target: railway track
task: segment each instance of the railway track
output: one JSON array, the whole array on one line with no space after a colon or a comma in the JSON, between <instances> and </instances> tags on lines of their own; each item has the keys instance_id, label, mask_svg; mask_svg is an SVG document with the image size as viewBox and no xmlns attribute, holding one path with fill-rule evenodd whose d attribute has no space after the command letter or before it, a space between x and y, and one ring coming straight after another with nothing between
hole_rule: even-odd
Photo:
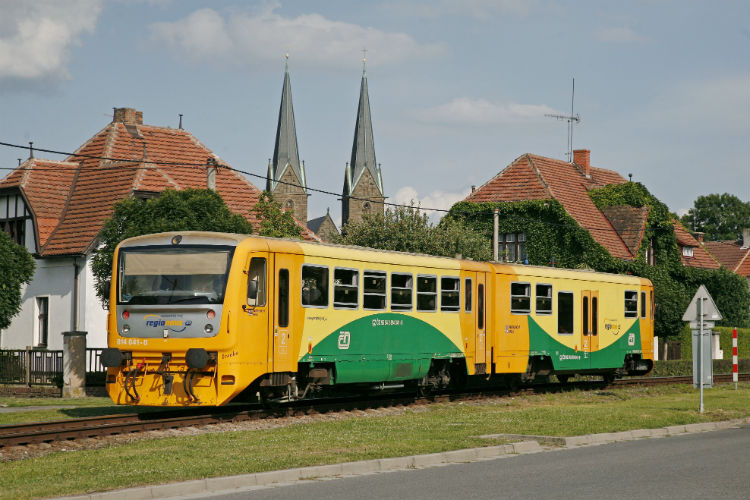
<instances>
[{"instance_id":1,"label":"railway track","mask_svg":"<svg viewBox=\"0 0 750 500\"><path fill-rule=\"evenodd\" d=\"M603 386L601 381L579 381L563 385L557 384L543 384L525 387L518 390L482 390L458 394L447 394L426 398L419 398L412 395L382 395L365 400L350 398L304 401L276 408L263 408L259 405L233 405L208 409L194 408L81 418L66 420L0 426L0 448L107 436L177 428L310 414L370 409L398 405L415 405L471 399L482 397L554 390L587 389ZM692 376L677 377L648 377L616 380L613 385L655 385L693 382ZM732 382L731 375L714 375L715 383ZM740 380L750 380L750 374L740 374Z\"/></svg>"}]
</instances>

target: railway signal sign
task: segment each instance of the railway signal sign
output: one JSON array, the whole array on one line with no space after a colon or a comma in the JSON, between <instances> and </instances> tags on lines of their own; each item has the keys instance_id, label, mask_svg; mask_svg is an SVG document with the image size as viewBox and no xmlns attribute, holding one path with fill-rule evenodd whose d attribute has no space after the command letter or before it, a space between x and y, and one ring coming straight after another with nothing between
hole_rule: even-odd
<instances>
[{"instance_id":1,"label":"railway signal sign","mask_svg":"<svg viewBox=\"0 0 750 500\"><path fill-rule=\"evenodd\" d=\"M716 321L721 320L722 316L704 285L700 285L683 316L683 321L689 321L692 332L693 342L693 373L694 387L700 387L700 413L704 412L703 393L704 386L713 387L713 379L711 345L711 331Z\"/></svg>"}]
</instances>

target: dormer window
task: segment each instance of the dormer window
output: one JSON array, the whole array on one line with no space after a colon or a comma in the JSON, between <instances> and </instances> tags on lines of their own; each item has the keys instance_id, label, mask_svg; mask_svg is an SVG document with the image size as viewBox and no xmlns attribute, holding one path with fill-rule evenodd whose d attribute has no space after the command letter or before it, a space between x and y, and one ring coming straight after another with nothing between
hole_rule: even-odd
<instances>
[{"instance_id":1,"label":"dormer window","mask_svg":"<svg viewBox=\"0 0 750 500\"><path fill-rule=\"evenodd\" d=\"M689 246L686 246L682 247L682 255L685 257L693 257L694 253L694 247Z\"/></svg>"}]
</instances>

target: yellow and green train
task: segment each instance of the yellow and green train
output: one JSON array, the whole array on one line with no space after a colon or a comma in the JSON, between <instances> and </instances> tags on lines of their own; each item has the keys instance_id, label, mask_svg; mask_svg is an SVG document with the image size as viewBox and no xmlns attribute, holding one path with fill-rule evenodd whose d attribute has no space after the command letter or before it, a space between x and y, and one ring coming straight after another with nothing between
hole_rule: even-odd
<instances>
[{"instance_id":1,"label":"yellow and green train","mask_svg":"<svg viewBox=\"0 0 750 500\"><path fill-rule=\"evenodd\" d=\"M252 398L290 400L338 390L357 391L409 388L427 391L476 383L517 383L555 375L563 383L573 374L601 375L606 381L623 374L644 374L652 370L654 296L651 281L637 277L524 265L474 261L225 233L183 232L142 236L123 241L115 251L108 322L108 347L101 356L107 368L106 388L117 404L163 406L222 405L233 400Z\"/></svg>"}]
</instances>

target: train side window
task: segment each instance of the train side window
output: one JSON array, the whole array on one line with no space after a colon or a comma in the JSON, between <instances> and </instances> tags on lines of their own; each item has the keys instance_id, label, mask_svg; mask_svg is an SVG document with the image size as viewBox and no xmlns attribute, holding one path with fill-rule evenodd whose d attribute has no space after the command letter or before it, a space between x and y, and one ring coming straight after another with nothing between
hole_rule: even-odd
<instances>
[{"instance_id":1,"label":"train side window","mask_svg":"<svg viewBox=\"0 0 750 500\"><path fill-rule=\"evenodd\" d=\"M289 323L289 273L288 269L282 269L279 271L278 288L279 297L278 304L279 309L278 312L278 327L288 327Z\"/></svg>"},{"instance_id":2,"label":"train side window","mask_svg":"<svg viewBox=\"0 0 750 500\"><path fill-rule=\"evenodd\" d=\"M359 269L334 268L334 296L333 300L334 308L356 309L358 305L359 275Z\"/></svg>"},{"instance_id":3,"label":"train side window","mask_svg":"<svg viewBox=\"0 0 750 500\"><path fill-rule=\"evenodd\" d=\"M484 329L484 285L480 283L478 285L477 310L478 308L477 319L477 328L480 330Z\"/></svg>"},{"instance_id":4,"label":"train side window","mask_svg":"<svg viewBox=\"0 0 750 500\"><path fill-rule=\"evenodd\" d=\"M571 292L558 292L557 306L558 312L558 334L572 334L574 326L574 294Z\"/></svg>"},{"instance_id":5,"label":"train side window","mask_svg":"<svg viewBox=\"0 0 750 500\"><path fill-rule=\"evenodd\" d=\"M328 307L329 275L329 269L325 266L303 265L302 270L301 289L302 305L305 307Z\"/></svg>"},{"instance_id":6,"label":"train side window","mask_svg":"<svg viewBox=\"0 0 750 500\"><path fill-rule=\"evenodd\" d=\"M517 314L528 314L531 310L531 283L512 282L510 290L511 294L511 312Z\"/></svg>"},{"instance_id":7,"label":"train side window","mask_svg":"<svg viewBox=\"0 0 750 500\"><path fill-rule=\"evenodd\" d=\"M460 279L457 277L442 277L440 281L441 285L441 311L456 312L460 310Z\"/></svg>"},{"instance_id":8,"label":"train side window","mask_svg":"<svg viewBox=\"0 0 750 500\"><path fill-rule=\"evenodd\" d=\"M247 304L250 306L266 306L266 258L251 258L250 266L248 271Z\"/></svg>"},{"instance_id":9,"label":"train side window","mask_svg":"<svg viewBox=\"0 0 750 500\"><path fill-rule=\"evenodd\" d=\"M637 317L638 313L638 293L635 291L626 290L624 293L624 316L627 318L633 318Z\"/></svg>"},{"instance_id":10,"label":"train side window","mask_svg":"<svg viewBox=\"0 0 750 500\"><path fill-rule=\"evenodd\" d=\"M413 278L412 274L396 273L391 273L391 310L396 311L396 310L401 311L411 310L413 301Z\"/></svg>"},{"instance_id":11,"label":"train side window","mask_svg":"<svg viewBox=\"0 0 750 500\"><path fill-rule=\"evenodd\" d=\"M647 317L646 296L646 292L642 290L641 295L641 318L645 318Z\"/></svg>"},{"instance_id":12,"label":"train side window","mask_svg":"<svg viewBox=\"0 0 750 500\"><path fill-rule=\"evenodd\" d=\"M591 316L591 320L592 322L591 327L591 331L592 335L597 336L598 334L598 297L594 296L591 300L591 309L592 307Z\"/></svg>"},{"instance_id":13,"label":"train side window","mask_svg":"<svg viewBox=\"0 0 750 500\"><path fill-rule=\"evenodd\" d=\"M552 285L548 284L536 284L536 314L541 315L547 315L552 314Z\"/></svg>"},{"instance_id":14,"label":"train side window","mask_svg":"<svg viewBox=\"0 0 750 500\"><path fill-rule=\"evenodd\" d=\"M650 297L650 319L653 320L654 318L655 310L655 306L653 290L652 289L649 293Z\"/></svg>"},{"instance_id":15,"label":"train side window","mask_svg":"<svg viewBox=\"0 0 750 500\"><path fill-rule=\"evenodd\" d=\"M589 321L589 296L584 295L582 299L583 303L583 312L582 317L583 321L583 332L585 336L591 334L590 326Z\"/></svg>"},{"instance_id":16,"label":"train side window","mask_svg":"<svg viewBox=\"0 0 750 500\"><path fill-rule=\"evenodd\" d=\"M465 278L465 289L464 296L465 300L464 304L465 312L472 312L472 278Z\"/></svg>"},{"instance_id":17,"label":"train side window","mask_svg":"<svg viewBox=\"0 0 750 500\"><path fill-rule=\"evenodd\" d=\"M384 310L386 306L386 273L377 271L364 271L363 298L363 305L364 309L375 310Z\"/></svg>"},{"instance_id":18,"label":"train side window","mask_svg":"<svg viewBox=\"0 0 750 500\"><path fill-rule=\"evenodd\" d=\"M437 287L437 276L430 276L418 275L417 280L417 311L436 311Z\"/></svg>"}]
</instances>

